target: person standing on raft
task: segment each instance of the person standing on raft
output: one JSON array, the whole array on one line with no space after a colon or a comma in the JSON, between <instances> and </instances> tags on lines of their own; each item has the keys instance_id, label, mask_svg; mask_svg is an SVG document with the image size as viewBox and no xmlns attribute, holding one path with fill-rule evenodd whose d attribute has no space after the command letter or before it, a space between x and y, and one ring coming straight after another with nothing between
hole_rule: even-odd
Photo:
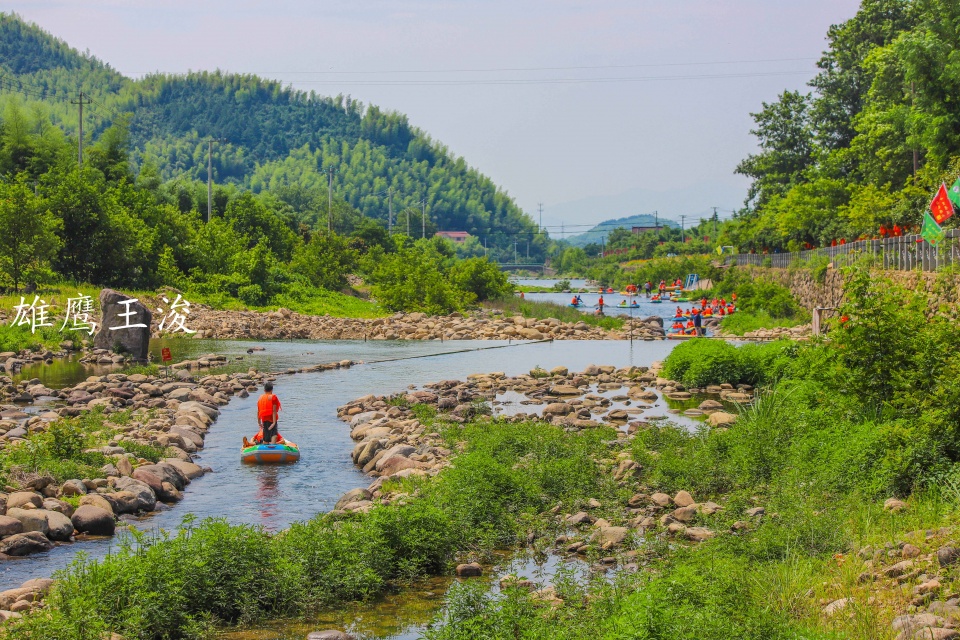
<instances>
[{"instance_id":1,"label":"person standing on raft","mask_svg":"<svg viewBox=\"0 0 960 640\"><path fill-rule=\"evenodd\" d=\"M278 398L273 392L273 382L267 382L264 386L264 394L257 400L258 422L261 431L253 439L253 444L273 444L282 441L277 429L278 413L282 407ZM244 437L244 447L249 446L248 441Z\"/></svg>"}]
</instances>

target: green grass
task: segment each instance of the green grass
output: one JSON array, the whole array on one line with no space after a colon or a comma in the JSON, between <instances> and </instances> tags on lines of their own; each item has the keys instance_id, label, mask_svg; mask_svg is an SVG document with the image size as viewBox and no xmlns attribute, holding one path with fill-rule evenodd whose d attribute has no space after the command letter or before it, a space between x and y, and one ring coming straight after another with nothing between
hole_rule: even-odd
<instances>
[{"instance_id":1,"label":"green grass","mask_svg":"<svg viewBox=\"0 0 960 640\"><path fill-rule=\"evenodd\" d=\"M505 315L521 315L525 317L538 319L553 318L569 323L574 323L582 321L587 324L609 330L620 330L624 325L624 318L615 316L605 316L601 317L590 314L585 314L572 307L558 305L553 303L524 300L515 297L499 301L493 301L485 303L485 307L502 310Z\"/></svg>"},{"instance_id":2,"label":"green grass","mask_svg":"<svg viewBox=\"0 0 960 640\"><path fill-rule=\"evenodd\" d=\"M96 410L74 418L61 418L51 423L45 431L28 434L23 442L0 449L0 483L18 485L23 479L35 474L53 476L58 483L70 479L97 478L105 477L101 467L111 461L101 453L87 453L86 450L104 446L118 433L114 426L130 421L130 412L119 412L108 415ZM157 462L166 452L157 445L137 444L123 441L124 448L138 457Z\"/></svg>"},{"instance_id":3,"label":"green grass","mask_svg":"<svg viewBox=\"0 0 960 640\"><path fill-rule=\"evenodd\" d=\"M257 306L249 306L225 293L215 294L202 294L191 292L186 296L190 301L208 305L216 309L237 310L276 311L280 306L305 315L328 315L334 317L367 318L383 317L391 314L373 302L341 293L317 288L308 288L293 294L279 294L274 297L269 305Z\"/></svg>"}]
</instances>

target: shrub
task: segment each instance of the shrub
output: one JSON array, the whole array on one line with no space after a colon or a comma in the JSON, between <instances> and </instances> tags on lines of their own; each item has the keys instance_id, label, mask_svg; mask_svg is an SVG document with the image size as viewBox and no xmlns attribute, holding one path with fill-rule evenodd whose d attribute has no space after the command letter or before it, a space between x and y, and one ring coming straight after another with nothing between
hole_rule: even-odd
<instances>
[{"instance_id":1,"label":"shrub","mask_svg":"<svg viewBox=\"0 0 960 640\"><path fill-rule=\"evenodd\" d=\"M669 378L681 382L685 385L695 387L725 383L735 384L741 381L742 372L736 347L722 340L697 339L679 344L670 354L664 364L664 375Z\"/></svg>"}]
</instances>

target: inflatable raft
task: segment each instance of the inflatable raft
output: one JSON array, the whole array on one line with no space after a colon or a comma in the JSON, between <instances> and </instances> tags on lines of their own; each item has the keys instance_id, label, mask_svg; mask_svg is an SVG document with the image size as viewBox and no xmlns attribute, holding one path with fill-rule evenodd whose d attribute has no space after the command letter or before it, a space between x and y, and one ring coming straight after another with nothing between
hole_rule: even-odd
<instances>
[{"instance_id":1,"label":"inflatable raft","mask_svg":"<svg viewBox=\"0 0 960 640\"><path fill-rule=\"evenodd\" d=\"M244 463L255 464L286 464L298 462L300 458L300 451L296 444L285 440L283 443L271 444L257 444L247 447L241 449L241 461Z\"/></svg>"}]
</instances>

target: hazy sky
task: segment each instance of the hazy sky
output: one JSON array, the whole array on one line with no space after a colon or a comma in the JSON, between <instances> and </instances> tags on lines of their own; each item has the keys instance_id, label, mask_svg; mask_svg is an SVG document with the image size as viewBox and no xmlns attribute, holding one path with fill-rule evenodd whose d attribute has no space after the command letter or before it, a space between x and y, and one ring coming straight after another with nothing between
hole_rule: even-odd
<instances>
[{"instance_id":1,"label":"hazy sky","mask_svg":"<svg viewBox=\"0 0 960 640\"><path fill-rule=\"evenodd\" d=\"M364 102L407 113L410 120L503 186L529 213L544 201L544 224L551 224L550 205L597 195L614 195L631 189L672 190L695 182L746 187L745 179L732 175L736 164L754 149L749 113L785 89L801 89L814 74L829 25L846 20L857 12L858 0L616 0L591 2L522 0L445 1L321 0L6 0L3 10L16 12L82 51L87 50L129 76L152 71L222 70L257 73L325 94L347 93Z\"/></svg>"}]
</instances>

